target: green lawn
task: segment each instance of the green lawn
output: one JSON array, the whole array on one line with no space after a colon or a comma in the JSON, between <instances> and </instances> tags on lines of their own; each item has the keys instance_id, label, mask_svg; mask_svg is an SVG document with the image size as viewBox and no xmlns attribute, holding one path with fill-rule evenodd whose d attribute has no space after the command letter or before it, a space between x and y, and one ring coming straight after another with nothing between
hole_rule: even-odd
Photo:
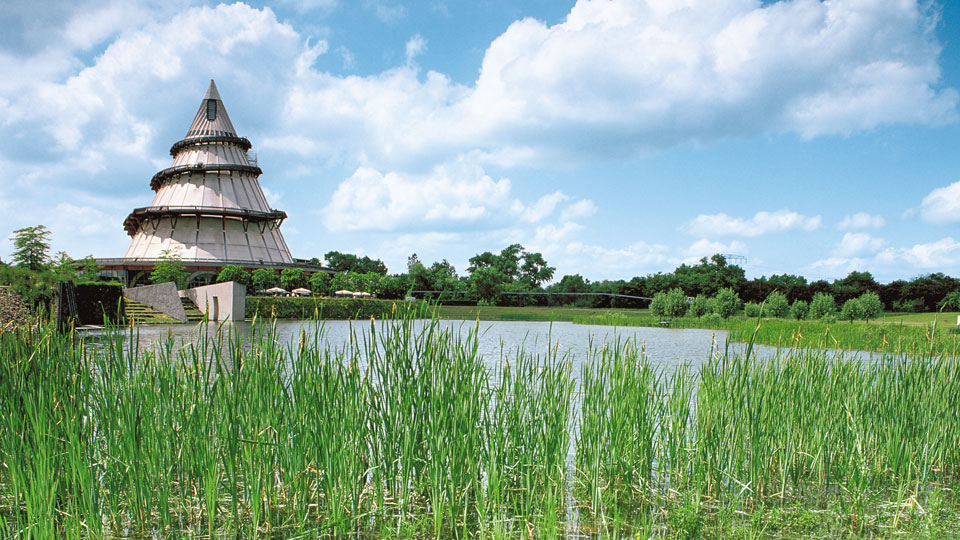
<instances>
[{"instance_id":1,"label":"green lawn","mask_svg":"<svg viewBox=\"0 0 960 540\"><path fill-rule=\"evenodd\" d=\"M442 305L437 308L437 316L442 319L498 321L571 321L587 317L612 313L622 313L627 317L632 318L649 317L651 312L647 309L606 309L559 307L511 307L489 306L452 306Z\"/></svg>"}]
</instances>

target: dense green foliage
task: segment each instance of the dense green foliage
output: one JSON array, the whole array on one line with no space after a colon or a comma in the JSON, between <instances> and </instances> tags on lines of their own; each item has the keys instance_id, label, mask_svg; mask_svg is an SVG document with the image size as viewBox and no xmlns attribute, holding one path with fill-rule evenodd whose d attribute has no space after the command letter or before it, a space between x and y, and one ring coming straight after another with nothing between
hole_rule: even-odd
<instances>
[{"instance_id":1,"label":"dense green foliage","mask_svg":"<svg viewBox=\"0 0 960 540\"><path fill-rule=\"evenodd\" d=\"M302 269L298 268L286 268L281 271L280 280L280 286L289 291L300 288L305 288L309 283L306 275Z\"/></svg>"},{"instance_id":2,"label":"dense green foliage","mask_svg":"<svg viewBox=\"0 0 960 540\"><path fill-rule=\"evenodd\" d=\"M14 246L14 251L11 259L18 265L24 266L34 271L39 271L45 269L49 262L49 237L50 233L43 224L30 227L26 227L13 231L14 235L11 239Z\"/></svg>"},{"instance_id":3,"label":"dense green foliage","mask_svg":"<svg viewBox=\"0 0 960 540\"><path fill-rule=\"evenodd\" d=\"M339 273L346 272L353 272L361 274L370 273L375 273L383 275L387 275L387 269L384 263L378 259L374 260L367 256L359 257L355 255L342 253L335 251L330 251L324 256L327 261L327 266L331 269Z\"/></svg>"},{"instance_id":4,"label":"dense green foliage","mask_svg":"<svg viewBox=\"0 0 960 540\"><path fill-rule=\"evenodd\" d=\"M423 302L402 302L383 300L343 298L299 297L263 297L249 296L246 301L246 318L256 317L263 318L271 317L281 319L310 319L316 317L335 320L362 319L373 317L379 319L399 316L413 310L427 315L426 306Z\"/></svg>"},{"instance_id":5,"label":"dense green foliage","mask_svg":"<svg viewBox=\"0 0 960 540\"><path fill-rule=\"evenodd\" d=\"M654 296L650 306L650 310L661 319L665 319L681 317L686 313L688 308L687 299L681 288L675 288L665 292L659 292Z\"/></svg>"},{"instance_id":6,"label":"dense green foliage","mask_svg":"<svg viewBox=\"0 0 960 540\"><path fill-rule=\"evenodd\" d=\"M182 289L185 285L188 274L185 270L185 266L182 260L178 249L173 250L169 249L161 251L160 260L156 263L153 270L150 275L151 282L156 284L170 282L174 282L178 289Z\"/></svg>"},{"instance_id":7,"label":"dense green foliage","mask_svg":"<svg viewBox=\"0 0 960 540\"><path fill-rule=\"evenodd\" d=\"M441 323L404 320L365 327L341 347L330 348L320 326L289 344L278 343L269 324L258 327L245 345L227 335L205 332L173 354L170 347L137 353L123 334L109 334L94 347L48 329L0 336L0 529L13 538L196 537L262 537L553 538L594 535L606 538L759 538L774 530L778 537L949 538L958 528L957 472L960 468L960 365L946 357L861 359L817 350L791 350L771 359L736 353L712 355L699 370L657 367L642 354L641 344L617 340L594 344L582 358L561 354L557 349L508 351L499 358L482 358L473 326L459 333Z\"/></svg>"},{"instance_id":8,"label":"dense green foliage","mask_svg":"<svg viewBox=\"0 0 960 540\"><path fill-rule=\"evenodd\" d=\"M724 319L734 316L742 308L742 302L738 294L731 288L721 288L716 294L713 299L715 313Z\"/></svg>"},{"instance_id":9,"label":"dense green foliage","mask_svg":"<svg viewBox=\"0 0 960 540\"><path fill-rule=\"evenodd\" d=\"M822 319L827 316L834 315L836 311L836 305L834 297L828 293L818 292L814 296L809 305L808 318L813 319Z\"/></svg>"},{"instance_id":10,"label":"dense green foliage","mask_svg":"<svg viewBox=\"0 0 960 540\"><path fill-rule=\"evenodd\" d=\"M788 316L790 312L790 306L789 301L786 295L779 291L773 291L768 296L764 303L764 312L771 317L783 318Z\"/></svg>"},{"instance_id":11,"label":"dense green foliage","mask_svg":"<svg viewBox=\"0 0 960 540\"><path fill-rule=\"evenodd\" d=\"M235 282L241 284L249 288L252 286L253 282L251 273L244 270L239 265L225 265L220 271L216 279L216 283Z\"/></svg>"},{"instance_id":12,"label":"dense green foliage","mask_svg":"<svg viewBox=\"0 0 960 540\"><path fill-rule=\"evenodd\" d=\"M251 278L254 290L266 290L277 286L279 279L276 273L272 270L260 268L254 271Z\"/></svg>"}]
</instances>

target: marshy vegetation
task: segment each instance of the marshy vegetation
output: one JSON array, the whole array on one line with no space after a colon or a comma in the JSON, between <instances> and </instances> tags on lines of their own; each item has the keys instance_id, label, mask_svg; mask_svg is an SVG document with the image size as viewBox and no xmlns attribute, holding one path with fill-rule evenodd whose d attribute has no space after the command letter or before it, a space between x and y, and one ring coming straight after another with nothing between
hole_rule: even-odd
<instances>
[{"instance_id":1,"label":"marshy vegetation","mask_svg":"<svg viewBox=\"0 0 960 540\"><path fill-rule=\"evenodd\" d=\"M960 533L956 489L960 462L960 365L948 355L863 360L819 349L789 349L774 358L757 358L748 347L744 353L716 351L701 369L660 370L645 358L641 344L621 340L592 344L586 358L574 359L557 348L505 350L499 359L481 358L477 330L406 318L372 326L337 349L325 343L321 326L292 343L278 343L270 324L260 325L246 345L224 332L177 349L137 351L134 340L115 332L95 346L43 327L0 337L0 535L19 538L206 537L314 537L318 536L531 538L566 537L701 538L912 536L947 537Z\"/></svg>"}]
</instances>

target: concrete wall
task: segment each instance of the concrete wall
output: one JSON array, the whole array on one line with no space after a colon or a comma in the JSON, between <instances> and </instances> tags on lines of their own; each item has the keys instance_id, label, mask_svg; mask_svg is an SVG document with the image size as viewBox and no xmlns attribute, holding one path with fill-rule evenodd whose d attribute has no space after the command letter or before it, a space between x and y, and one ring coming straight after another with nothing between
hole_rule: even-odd
<instances>
[{"instance_id":1,"label":"concrete wall","mask_svg":"<svg viewBox=\"0 0 960 540\"><path fill-rule=\"evenodd\" d=\"M187 322L187 318L177 290L176 285L172 282L168 282L157 284L123 289L123 295L128 298L134 300L165 314L181 322Z\"/></svg>"},{"instance_id":2,"label":"concrete wall","mask_svg":"<svg viewBox=\"0 0 960 540\"><path fill-rule=\"evenodd\" d=\"M243 321L245 316L245 307L246 287L235 282L222 283L192 288L182 292L184 295L196 304L200 311L206 314L209 321Z\"/></svg>"}]
</instances>

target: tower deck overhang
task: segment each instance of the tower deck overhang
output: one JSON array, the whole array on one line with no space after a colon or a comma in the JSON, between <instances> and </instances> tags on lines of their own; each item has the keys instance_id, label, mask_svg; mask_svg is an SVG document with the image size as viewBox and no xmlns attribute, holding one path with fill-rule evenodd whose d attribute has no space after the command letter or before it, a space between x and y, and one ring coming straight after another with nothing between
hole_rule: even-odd
<instances>
[{"instance_id":1,"label":"tower deck overhang","mask_svg":"<svg viewBox=\"0 0 960 540\"><path fill-rule=\"evenodd\" d=\"M276 210L265 212L240 208L200 206L150 206L134 209L124 222L124 226L129 236L134 236L144 223L151 223L155 230L159 221L166 218L176 221L183 217L226 219L241 220L245 232L251 223L257 225L262 233L268 227L279 227L287 216L285 212Z\"/></svg>"}]
</instances>

